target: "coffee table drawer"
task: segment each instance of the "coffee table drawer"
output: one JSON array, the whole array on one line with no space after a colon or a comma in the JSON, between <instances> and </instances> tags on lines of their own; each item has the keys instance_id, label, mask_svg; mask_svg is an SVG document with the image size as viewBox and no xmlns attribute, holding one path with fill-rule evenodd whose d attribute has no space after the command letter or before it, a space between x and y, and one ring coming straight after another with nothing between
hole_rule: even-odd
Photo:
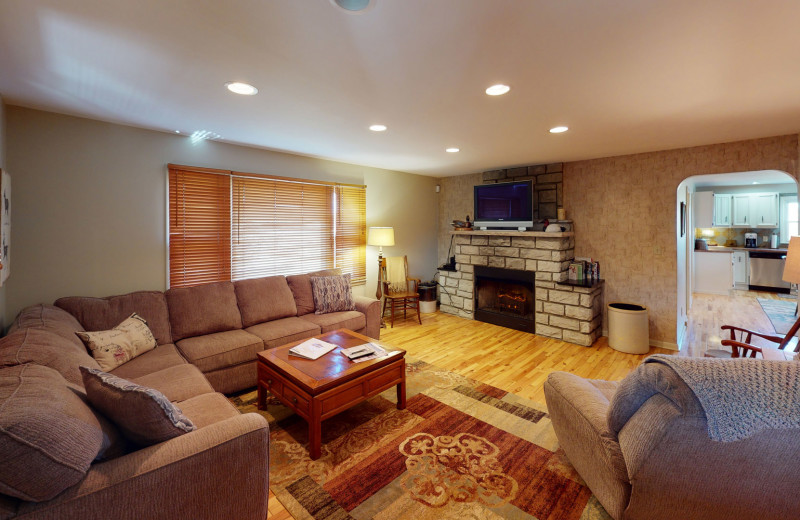
<instances>
[{"instance_id":1,"label":"coffee table drawer","mask_svg":"<svg viewBox=\"0 0 800 520\"><path fill-rule=\"evenodd\" d=\"M260 365L258 377L261 383L270 393L277 397L283 396L283 384L280 378L276 377L273 373L264 367Z\"/></svg>"},{"instance_id":2,"label":"coffee table drawer","mask_svg":"<svg viewBox=\"0 0 800 520\"><path fill-rule=\"evenodd\" d=\"M403 365L399 365L387 370L379 373L367 380L367 394L370 394L375 391L396 384L402 378L405 367Z\"/></svg>"},{"instance_id":3,"label":"coffee table drawer","mask_svg":"<svg viewBox=\"0 0 800 520\"><path fill-rule=\"evenodd\" d=\"M296 412L305 417L308 417L310 410L310 402L308 398L301 393L292 388L288 384L283 386L283 393L284 401L292 407Z\"/></svg>"}]
</instances>

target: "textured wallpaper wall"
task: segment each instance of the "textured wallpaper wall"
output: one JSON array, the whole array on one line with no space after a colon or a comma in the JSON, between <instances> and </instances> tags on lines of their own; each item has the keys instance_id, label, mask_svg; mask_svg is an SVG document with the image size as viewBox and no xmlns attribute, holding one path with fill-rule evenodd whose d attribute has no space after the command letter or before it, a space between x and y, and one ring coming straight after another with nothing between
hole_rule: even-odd
<instances>
[{"instance_id":1,"label":"textured wallpaper wall","mask_svg":"<svg viewBox=\"0 0 800 520\"><path fill-rule=\"evenodd\" d=\"M646 305L650 311L650 337L654 340L669 343L676 343L677 270L676 247L676 189L682 181L694 175L774 169L784 171L797 178L798 134L753 140L568 163L564 170L564 204L568 217L575 222L575 256L588 256L600 261L606 285L605 302L630 301Z\"/></svg>"}]
</instances>

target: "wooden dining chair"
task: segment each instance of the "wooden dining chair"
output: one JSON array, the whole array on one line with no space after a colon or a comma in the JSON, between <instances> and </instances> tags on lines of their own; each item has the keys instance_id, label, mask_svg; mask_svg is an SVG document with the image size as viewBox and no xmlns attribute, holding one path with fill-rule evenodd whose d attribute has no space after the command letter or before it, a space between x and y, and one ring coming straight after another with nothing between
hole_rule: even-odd
<instances>
[{"instance_id":1,"label":"wooden dining chair","mask_svg":"<svg viewBox=\"0 0 800 520\"><path fill-rule=\"evenodd\" d=\"M755 358L757 354L762 353L763 358L762 348L752 344L753 336L778 344L777 349L782 350L788 350L796 352L800 351L800 343L796 335L800 327L800 316L795 322L785 336L774 335L755 331L739 327L728 325L724 325L721 327L723 331L729 331L730 339L723 339L720 343L724 346L730 347L731 351L720 349L707 350L704 357L729 358L749 357Z\"/></svg>"},{"instance_id":2,"label":"wooden dining chair","mask_svg":"<svg viewBox=\"0 0 800 520\"><path fill-rule=\"evenodd\" d=\"M418 288L421 279L408 276L408 265L407 256L402 257L381 258L379 273L379 284L384 300L382 314L382 319L386 312L387 304L390 308L391 326L393 328L395 313L402 310L404 318L407 317L407 310L416 310L418 320L421 325L419 297ZM391 279L392 270L387 270L387 259L389 264L402 262L403 268L403 275L397 280Z\"/></svg>"}]
</instances>

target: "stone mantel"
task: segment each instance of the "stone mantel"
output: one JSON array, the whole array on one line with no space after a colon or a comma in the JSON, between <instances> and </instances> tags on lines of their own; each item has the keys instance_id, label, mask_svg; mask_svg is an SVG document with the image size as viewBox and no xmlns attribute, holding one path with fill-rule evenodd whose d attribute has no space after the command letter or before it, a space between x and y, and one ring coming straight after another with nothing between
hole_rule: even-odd
<instances>
[{"instance_id":1,"label":"stone mantel","mask_svg":"<svg viewBox=\"0 0 800 520\"><path fill-rule=\"evenodd\" d=\"M472 231L450 231L451 235L484 236L500 236L544 238L568 238L574 236L574 232L570 231L562 232L525 231L507 230L474 230Z\"/></svg>"}]
</instances>

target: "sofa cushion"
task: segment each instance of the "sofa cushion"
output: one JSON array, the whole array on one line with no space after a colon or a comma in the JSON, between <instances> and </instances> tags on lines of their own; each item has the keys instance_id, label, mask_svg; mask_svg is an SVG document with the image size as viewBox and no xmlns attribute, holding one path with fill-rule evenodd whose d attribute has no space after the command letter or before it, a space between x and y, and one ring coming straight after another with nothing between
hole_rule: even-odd
<instances>
[{"instance_id":1,"label":"sofa cushion","mask_svg":"<svg viewBox=\"0 0 800 520\"><path fill-rule=\"evenodd\" d=\"M53 369L41 365L28 364L0 369L0 493L30 501L45 501L51 499L83 478L102 446L103 436L100 425L93 411L70 389L62 376Z\"/></svg>"},{"instance_id":2,"label":"sofa cushion","mask_svg":"<svg viewBox=\"0 0 800 520\"><path fill-rule=\"evenodd\" d=\"M316 314L324 314L333 312L348 311L355 310L355 304L353 300L350 284L350 274L338 276L310 277Z\"/></svg>"},{"instance_id":3,"label":"sofa cushion","mask_svg":"<svg viewBox=\"0 0 800 520\"><path fill-rule=\"evenodd\" d=\"M99 331L111 329L135 312L145 319L159 345L172 343L169 316L166 300L164 293L157 291L139 291L128 294L103 298L87 297L68 297L60 298L53 304L75 316L84 328L89 331Z\"/></svg>"},{"instance_id":4,"label":"sofa cushion","mask_svg":"<svg viewBox=\"0 0 800 520\"><path fill-rule=\"evenodd\" d=\"M342 312L336 312L325 314L311 314L305 315L300 318L316 325L320 327L322 333L329 332L338 329L347 329L357 331L366 328L366 318L363 313L356 311L344 311Z\"/></svg>"},{"instance_id":5,"label":"sofa cushion","mask_svg":"<svg viewBox=\"0 0 800 520\"><path fill-rule=\"evenodd\" d=\"M231 330L227 331L187 338L177 342L177 347L187 360L198 367L203 372L207 372L241 363L256 360L256 353L264 350L264 344L260 338L243 330Z\"/></svg>"},{"instance_id":6,"label":"sofa cushion","mask_svg":"<svg viewBox=\"0 0 800 520\"><path fill-rule=\"evenodd\" d=\"M301 316L315 311L312 287L310 280L311 276L328 276L341 275L341 269L328 269L300 275L293 275L285 277L294 296L297 308L297 315Z\"/></svg>"},{"instance_id":7,"label":"sofa cushion","mask_svg":"<svg viewBox=\"0 0 800 520\"><path fill-rule=\"evenodd\" d=\"M82 340L100 366L102 370L107 371L117 367L146 352L156 347L156 341L145 320L135 313L134 313L112 329L107 331L77 332L77 336Z\"/></svg>"},{"instance_id":8,"label":"sofa cushion","mask_svg":"<svg viewBox=\"0 0 800 520\"><path fill-rule=\"evenodd\" d=\"M198 429L229 418L237 416L241 414L226 397L219 393L206 393L182 401L178 404L183 411L184 415L191 419Z\"/></svg>"},{"instance_id":9,"label":"sofa cushion","mask_svg":"<svg viewBox=\"0 0 800 520\"><path fill-rule=\"evenodd\" d=\"M79 347L84 348L82 342L74 333L85 330L75 317L66 311L58 307L42 304L38 304L23 309L17 316L9 329L8 334L21 329L31 328L48 331L58 335L74 343Z\"/></svg>"},{"instance_id":10,"label":"sofa cushion","mask_svg":"<svg viewBox=\"0 0 800 520\"><path fill-rule=\"evenodd\" d=\"M233 284L229 282L219 282L190 287L169 289L166 293L173 336L176 344L180 339L242 328L242 322L237 303Z\"/></svg>"},{"instance_id":11,"label":"sofa cushion","mask_svg":"<svg viewBox=\"0 0 800 520\"><path fill-rule=\"evenodd\" d=\"M163 394L172 402L179 402L202 394L213 393L214 390L198 368L188 363L177 366L166 368L153 373L130 379L134 383L157 390Z\"/></svg>"},{"instance_id":12,"label":"sofa cushion","mask_svg":"<svg viewBox=\"0 0 800 520\"><path fill-rule=\"evenodd\" d=\"M186 360L181 356L174 344L158 345L155 349L148 351L111 371L113 374L126 379L136 378L174 366L178 366L187 364Z\"/></svg>"},{"instance_id":13,"label":"sofa cushion","mask_svg":"<svg viewBox=\"0 0 800 520\"><path fill-rule=\"evenodd\" d=\"M296 317L291 317L259 324L248 328L246 330L262 339L266 348L274 348L295 341L312 337L320 333L321 330L319 326L305 319ZM312 314L307 316L316 316Z\"/></svg>"},{"instance_id":14,"label":"sofa cushion","mask_svg":"<svg viewBox=\"0 0 800 520\"><path fill-rule=\"evenodd\" d=\"M243 327L248 327L259 323L297 315L297 309L293 295L284 276L272 276L234 282L234 288L241 316Z\"/></svg>"},{"instance_id":15,"label":"sofa cushion","mask_svg":"<svg viewBox=\"0 0 800 520\"><path fill-rule=\"evenodd\" d=\"M169 401L162 393L154 389L142 386L97 369L81 367L87 397L94 406L116 425L127 439L140 446L148 446L165 441L196 429L193 423L183 415L180 409Z\"/></svg>"},{"instance_id":16,"label":"sofa cushion","mask_svg":"<svg viewBox=\"0 0 800 520\"><path fill-rule=\"evenodd\" d=\"M0 340L0 366L14 366L29 363L50 367L58 372L68 381L82 387L82 379L78 367L82 365L99 369L99 365L88 353L83 345L77 346L73 342L51 332L32 328L18 330Z\"/></svg>"}]
</instances>

